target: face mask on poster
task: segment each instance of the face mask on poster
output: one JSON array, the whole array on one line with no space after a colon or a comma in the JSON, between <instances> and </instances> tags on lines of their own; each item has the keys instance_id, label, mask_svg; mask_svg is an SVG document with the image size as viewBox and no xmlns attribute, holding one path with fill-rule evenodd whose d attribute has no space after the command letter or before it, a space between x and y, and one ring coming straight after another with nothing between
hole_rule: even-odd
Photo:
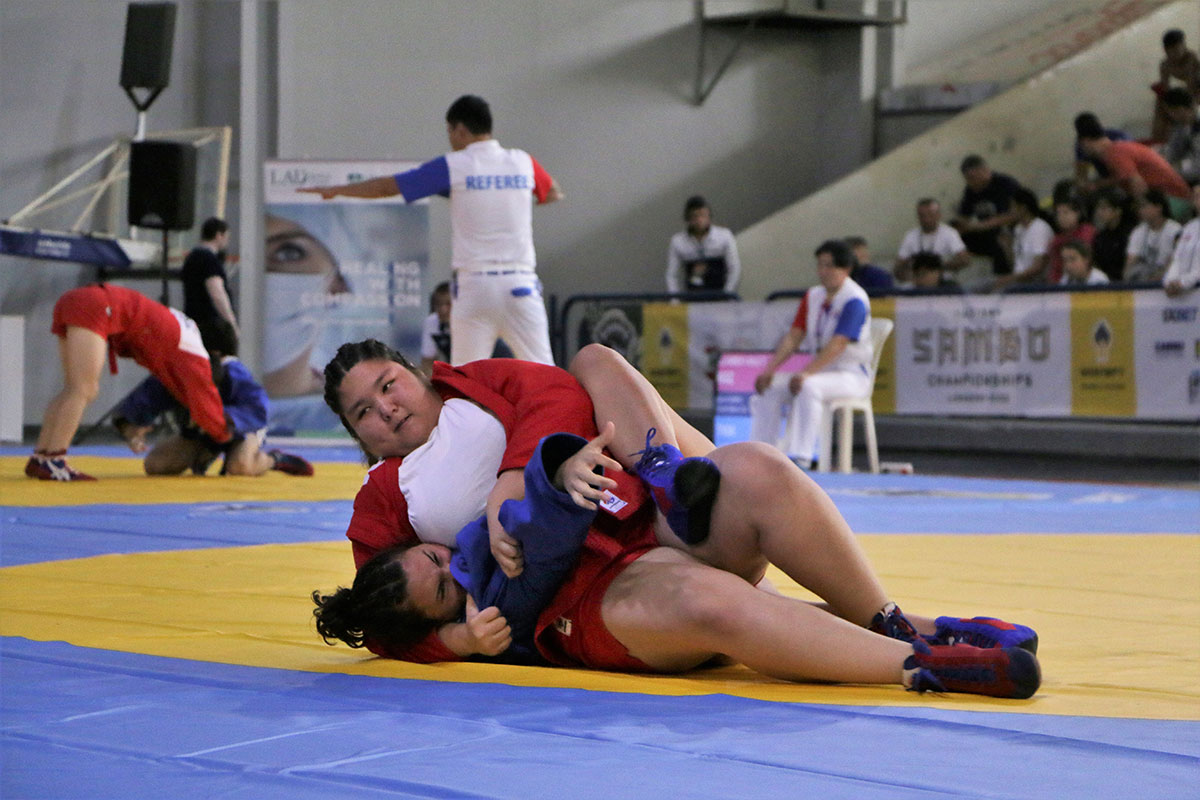
<instances>
[{"instance_id":1,"label":"face mask on poster","mask_svg":"<svg viewBox=\"0 0 1200 800\"><path fill-rule=\"evenodd\" d=\"M317 274L267 273L265 286L266 306L266 330L263 354L264 372L274 372L291 363L315 346L325 326L325 313L330 301L329 276Z\"/></svg>"}]
</instances>

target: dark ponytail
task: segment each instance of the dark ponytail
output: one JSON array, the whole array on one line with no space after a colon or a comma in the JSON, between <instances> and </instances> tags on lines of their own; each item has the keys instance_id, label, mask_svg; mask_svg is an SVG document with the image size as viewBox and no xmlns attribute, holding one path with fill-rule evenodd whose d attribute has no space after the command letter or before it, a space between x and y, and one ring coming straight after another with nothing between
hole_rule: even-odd
<instances>
[{"instance_id":1,"label":"dark ponytail","mask_svg":"<svg viewBox=\"0 0 1200 800\"><path fill-rule=\"evenodd\" d=\"M407 576L401 564L401 556L417 542L384 550L375 555L358 570L352 588L340 587L332 594L324 595L315 589L311 596L316 606L313 612L318 633L328 645L340 640L353 648L362 648L368 639L396 646L404 646L422 639L440 623L408 608Z\"/></svg>"}]
</instances>

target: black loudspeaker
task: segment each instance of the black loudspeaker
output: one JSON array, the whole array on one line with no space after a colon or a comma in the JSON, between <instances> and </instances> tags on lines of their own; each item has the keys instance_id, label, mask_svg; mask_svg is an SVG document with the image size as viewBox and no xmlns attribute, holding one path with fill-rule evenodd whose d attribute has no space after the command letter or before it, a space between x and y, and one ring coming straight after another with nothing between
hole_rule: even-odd
<instances>
[{"instance_id":1,"label":"black loudspeaker","mask_svg":"<svg viewBox=\"0 0 1200 800\"><path fill-rule=\"evenodd\" d=\"M120 84L125 89L138 88L161 89L168 86L172 55L176 8L173 3L132 3L128 6Z\"/></svg>"},{"instance_id":2,"label":"black loudspeaker","mask_svg":"<svg viewBox=\"0 0 1200 800\"><path fill-rule=\"evenodd\" d=\"M195 192L197 155L195 146L185 143L166 141L141 141L131 143L128 201L129 225L170 230L187 230L193 226L195 211Z\"/></svg>"}]
</instances>

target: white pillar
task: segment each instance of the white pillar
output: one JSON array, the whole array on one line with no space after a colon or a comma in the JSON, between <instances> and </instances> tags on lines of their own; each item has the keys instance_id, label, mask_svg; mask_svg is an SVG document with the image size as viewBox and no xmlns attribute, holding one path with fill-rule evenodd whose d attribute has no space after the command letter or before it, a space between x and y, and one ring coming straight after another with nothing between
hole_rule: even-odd
<instances>
[{"instance_id":1,"label":"white pillar","mask_svg":"<svg viewBox=\"0 0 1200 800\"><path fill-rule=\"evenodd\" d=\"M4 376L0 383L0 442L21 443L23 436L24 380L24 339L25 321L23 316L8 315L0 317L0 375Z\"/></svg>"}]
</instances>

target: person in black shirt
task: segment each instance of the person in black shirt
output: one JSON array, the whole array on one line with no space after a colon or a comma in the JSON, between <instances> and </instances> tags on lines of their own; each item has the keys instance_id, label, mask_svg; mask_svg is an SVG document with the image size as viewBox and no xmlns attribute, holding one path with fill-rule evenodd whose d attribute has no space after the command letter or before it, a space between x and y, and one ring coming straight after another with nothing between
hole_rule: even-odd
<instances>
[{"instance_id":1,"label":"person in black shirt","mask_svg":"<svg viewBox=\"0 0 1200 800\"><path fill-rule=\"evenodd\" d=\"M1110 281L1120 281L1124 272L1128 242L1135 222L1128 195L1119 188L1111 187L1101 191L1097 197L1093 218L1096 232L1092 242L1093 264L1107 275Z\"/></svg>"},{"instance_id":2,"label":"person in black shirt","mask_svg":"<svg viewBox=\"0 0 1200 800\"><path fill-rule=\"evenodd\" d=\"M1011 273L1012 267L1008 254L1009 227L1016 217L1011 207L1011 198L1020 185L1012 176L993 171L981 156L972 154L963 159L960 168L966 184L955 218L951 223L961 234L964 244L972 254L991 257L995 276Z\"/></svg>"},{"instance_id":3,"label":"person in black shirt","mask_svg":"<svg viewBox=\"0 0 1200 800\"><path fill-rule=\"evenodd\" d=\"M201 325L216 318L226 320L240 339L240 332L230 298L224 266L224 252L230 237L228 223L216 217L205 220L201 228L201 242L187 255L182 268L182 280L184 288L183 313Z\"/></svg>"}]
</instances>

